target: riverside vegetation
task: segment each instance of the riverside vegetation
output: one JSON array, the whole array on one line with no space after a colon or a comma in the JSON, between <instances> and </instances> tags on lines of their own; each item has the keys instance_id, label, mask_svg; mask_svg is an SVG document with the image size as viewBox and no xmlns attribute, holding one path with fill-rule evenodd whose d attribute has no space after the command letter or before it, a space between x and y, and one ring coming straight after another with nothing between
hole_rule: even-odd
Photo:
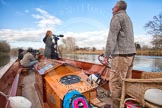
<instances>
[{"instance_id":1,"label":"riverside vegetation","mask_svg":"<svg viewBox=\"0 0 162 108\"><path fill-rule=\"evenodd\" d=\"M140 55L149 56L162 56L162 50L160 49L137 49L136 55ZM104 53L104 51L102 50L94 50L96 51L88 50L90 51L84 50L76 50L78 51L74 51L73 54L94 54L99 55Z\"/></svg>"},{"instance_id":2,"label":"riverside vegetation","mask_svg":"<svg viewBox=\"0 0 162 108\"><path fill-rule=\"evenodd\" d=\"M8 55L10 51L10 45L5 41L0 41L0 55L1 57L4 56Z\"/></svg>"}]
</instances>

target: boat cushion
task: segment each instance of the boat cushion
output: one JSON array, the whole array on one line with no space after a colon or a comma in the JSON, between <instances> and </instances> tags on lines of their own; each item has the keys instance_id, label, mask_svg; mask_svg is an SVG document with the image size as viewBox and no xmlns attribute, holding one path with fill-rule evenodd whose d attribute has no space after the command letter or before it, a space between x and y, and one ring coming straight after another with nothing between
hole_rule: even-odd
<instances>
[{"instance_id":1,"label":"boat cushion","mask_svg":"<svg viewBox=\"0 0 162 108\"><path fill-rule=\"evenodd\" d=\"M158 89L149 89L145 91L144 98L145 100L157 105L162 106L162 90Z\"/></svg>"},{"instance_id":2,"label":"boat cushion","mask_svg":"<svg viewBox=\"0 0 162 108\"><path fill-rule=\"evenodd\" d=\"M9 97L8 100L9 98L11 108L31 108L32 104L27 98L20 96L15 96L13 97Z\"/></svg>"}]
</instances>

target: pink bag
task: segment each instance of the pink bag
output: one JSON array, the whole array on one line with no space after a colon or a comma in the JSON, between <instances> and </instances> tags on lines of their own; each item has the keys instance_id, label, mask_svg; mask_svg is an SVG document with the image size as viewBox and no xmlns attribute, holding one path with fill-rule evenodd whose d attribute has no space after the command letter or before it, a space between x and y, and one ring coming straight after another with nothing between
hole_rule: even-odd
<instances>
[{"instance_id":1,"label":"pink bag","mask_svg":"<svg viewBox=\"0 0 162 108\"><path fill-rule=\"evenodd\" d=\"M88 106L86 101L83 97L80 97L76 98L74 101L73 99L73 103L74 107L73 105L74 108L78 108L82 106L84 107L82 108L88 108Z\"/></svg>"},{"instance_id":2,"label":"pink bag","mask_svg":"<svg viewBox=\"0 0 162 108\"><path fill-rule=\"evenodd\" d=\"M132 98L129 98L125 99L125 104L126 108L141 108L139 104L133 99Z\"/></svg>"}]
</instances>

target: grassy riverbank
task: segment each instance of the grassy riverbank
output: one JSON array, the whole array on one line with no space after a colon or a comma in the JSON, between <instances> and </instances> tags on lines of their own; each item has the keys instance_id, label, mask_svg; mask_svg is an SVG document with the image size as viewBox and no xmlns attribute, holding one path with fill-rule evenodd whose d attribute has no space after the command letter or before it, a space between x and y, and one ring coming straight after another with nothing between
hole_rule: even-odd
<instances>
[{"instance_id":1,"label":"grassy riverbank","mask_svg":"<svg viewBox=\"0 0 162 108\"><path fill-rule=\"evenodd\" d=\"M141 55L150 56L162 56L162 50L156 50L151 49L147 50L137 50L137 55Z\"/></svg>"},{"instance_id":2,"label":"grassy riverbank","mask_svg":"<svg viewBox=\"0 0 162 108\"><path fill-rule=\"evenodd\" d=\"M92 50L78 50L71 53L76 54L93 54L98 55L103 54L104 51L102 50L90 51Z\"/></svg>"},{"instance_id":3,"label":"grassy riverbank","mask_svg":"<svg viewBox=\"0 0 162 108\"><path fill-rule=\"evenodd\" d=\"M150 56L162 56L162 50L154 50L149 49L145 50L137 50L137 55L141 55ZM92 54L99 55L104 53L104 51L102 50L91 51L89 50L90 51L84 50L76 50L78 51L74 51L73 54Z\"/></svg>"}]
</instances>

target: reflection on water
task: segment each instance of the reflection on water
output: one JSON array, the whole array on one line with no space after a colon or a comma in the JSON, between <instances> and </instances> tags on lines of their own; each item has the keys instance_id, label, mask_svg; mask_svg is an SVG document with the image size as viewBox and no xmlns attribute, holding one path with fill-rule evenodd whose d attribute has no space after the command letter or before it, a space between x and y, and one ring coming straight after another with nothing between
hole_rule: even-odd
<instances>
[{"instance_id":1,"label":"reflection on water","mask_svg":"<svg viewBox=\"0 0 162 108\"><path fill-rule=\"evenodd\" d=\"M95 63L99 64L100 62L98 60L98 55L93 55L79 54L75 55L77 54L67 54L63 56L65 57L63 58L75 60L88 62Z\"/></svg>"},{"instance_id":2,"label":"reflection on water","mask_svg":"<svg viewBox=\"0 0 162 108\"><path fill-rule=\"evenodd\" d=\"M135 59L134 64L134 68L135 70L139 70L153 72L162 72L162 57L156 56L136 56ZM100 64L100 62L98 60L98 55L80 55L70 54L65 55L67 56L63 56L66 58L76 60L89 62L94 63Z\"/></svg>"},{"instance_id":3,"label":"reflection on water","mask_svg":"<svg viewBox=\"0 0 162 108\"><path fill-rule=\"evenodd\" d=\"M0 68L7 64L7 62L8 64L10 60L10 56L8 55L3 55L5 56L0 56Z\"/></svg>"},{"instance_id":4,"label":"reflection on water","mask_svg":"<svg viewBox=\"0 0 162 108\"><path fill-rule=\"evenodd\" d=\"M162 57L154 56L136 56L134 65L134 69L147 71L154 72L162 72Z\"/></svg>"},{"instance_id":5,"label":"reflection on water","mask_svg":"<svg viewBox=\"0 0 162 108\"><path fill-rule=\"evenodd\" d=\"M134 65L134 69L139 70L145 71L156 72L162 72L162 57L156 56L136 56L135 59ZM70 54L66 54L68 55L64 55L63 58L75 60L84 61L93 63L100 64L100 62L98 60L98 55L87 55L81 54L83 55L79 54L81 55ZM7 64L11 59L9 55L5 55L7 56L0 57L0 68Z\"/></svg>"}]
</instances>

